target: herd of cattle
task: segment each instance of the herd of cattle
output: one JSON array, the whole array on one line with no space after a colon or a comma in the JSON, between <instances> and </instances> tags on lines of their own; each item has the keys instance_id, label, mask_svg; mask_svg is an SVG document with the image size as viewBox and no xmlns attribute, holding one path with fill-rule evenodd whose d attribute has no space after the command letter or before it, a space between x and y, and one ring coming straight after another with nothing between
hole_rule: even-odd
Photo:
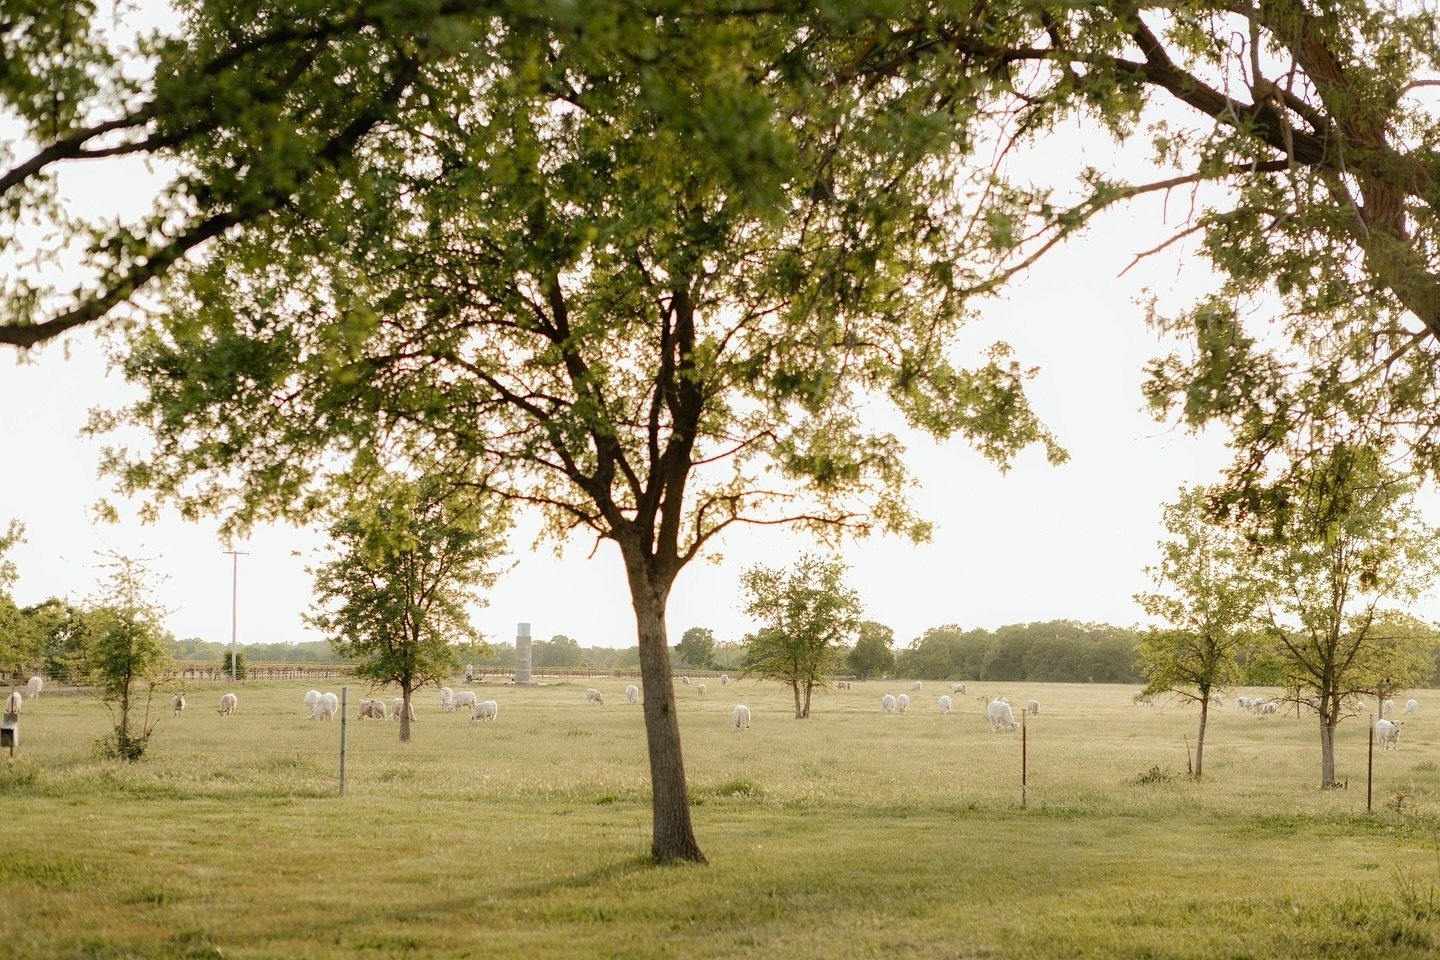
<instances>
[{"instance_id":1,"label":"herd of cattle","mask_svg":"<svg viewBox=\"0 0 1440 960\"><path fill-rule=\"evenodd\" d=\"M468 708L471 722L497 720L498 704L494 699L478 700L474 691L457 691L446 685L439 689L440 707L449 713ZM376 698L360 699L356 711L357 719L401 719L402 713L415 720L414 705L396 697L389 702ZM1382 749L1397 747L1403 721L1391 720L1395 709L1394 699L1383 699L1379 705L1380 718L1375 723L1373 736ZM311 689L304 694L304 704L311 720L335 719L341 706L338 695ZM1004 697L986 697L986 717L992 731L1012 731L1018 728L1010 702ZM25 686L25 698L19 690L12 691L5 701L5 714L19 715L24 698L35 699L44 688L43 678L33 675ZM1276 714L1278 703L1274 698L1236 696L1237 709L1260 715ZM908 693L886 694L881 697L881 711L886 714L906 714L912 700ZM950 693L938 697L938 711L943 716L952 713L953 694L966 694L966 683L950 683ZM730 714L735 728L743 730L750 728L751 710L746 704L736 704ZM235 715L239 703L235 693L226 693L219 698L217 713L222 716ZM170 699L175 717L184 714L187 694L181 690ZM606 702L600 689L586 688L586 703L603 706ZM623 689L627 704L638 704L641 690L633 683ZM1136 704L1153 705L1153 698L1139 690L1132 698ZM1039 701L1030 698L1021 712L1038 716ZM1404 715L1416 714L1420 704L1411 698L1403 706ZM836 681L836 689L851 689L851 681ZM704 682L696 684L697 695L704 697L707 688ZM1211 703L1223 705L1222 694L1213 693ZM722 674L719 679L722 686L729 684L730 676ZM1363 700L1356 700L1355 708L1362 710L1367 706ZM922 682L913 681L911 691L921 690ZM681 684L689 685L689 676L680 677Z\"/></svg>"}]
</instances>

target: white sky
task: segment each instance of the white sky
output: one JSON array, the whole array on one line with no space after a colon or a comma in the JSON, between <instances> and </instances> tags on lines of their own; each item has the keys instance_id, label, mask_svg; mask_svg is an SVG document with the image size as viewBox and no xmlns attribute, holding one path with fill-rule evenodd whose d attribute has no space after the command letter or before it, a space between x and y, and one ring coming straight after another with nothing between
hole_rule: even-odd
<instances>
[{"instance_id":1,"label":"white sky","mask_svg":"<svg viewBox=\"0 0 1440 960\"><path fill-rule=\"evenodd\" d=\"M1118 278L1135 253L1155 245L1186 211L1186 198L1152 199L1108 216L1014 284L1005 300L991 303L965 343L977 348L1004 338L1024 364L1042 367L1029 392L1038 413L1072 455L1069 464L1051 468L1037 449L1026 452L1005 476L960 441L937 445L920 436L910 439L909 463L923 484L915 503L937 525L934 543L917 546L885 537L849 544L844 555L869 617L892 627L901 646L931 627L952 622L968 628L1063 618L1130 625L1143 617L1131 596L1150 586L1141 569L1156 560L1161 505L1183 484L1211 482L1226 459L1222 436L1193 437L1152 421L1142 409L1141 366L1164 349L1145 327L1138 297L1147 285L1172 306L1186 305L1209 280L1182 244ZM52 596L89 599L102 575L97 550L151 558L174 635L231 640L232 563L211 522L187 525L168 510L156 525L135 522L135 504L122 505L120 525L92 525L90 506L111 490L96 474L100 444L78 437L88 408L123 403L129 389L106 369L91 335L40 350L21 363L0 347L0 395L5 463L0 469L0 525L13 516L26 524L28 541L11 553L21 572L15 598L24 605ZM537 638L566 634L585 646L632 646L636 633L618 553L612 544L576 541L558 559L547 545L531 553L533 523L523 523L513 542L518 561L474 619L489 639L513 639L517 621L530 622ZM301 622L311 598L305 569L323 540L314 530L262 526L239 548L237 639L242 643L320 639ZM719 544L723 563L696 562L680 575L668 612L672 643L690 626L710 626L721 640L737 639L755 627L740 611L739 573L754 562L783 567L814 546L804 538L771 528L735 531ZM78 203L119 207L124 199L144 205L154 181L138 169L124 179L74 177L65 186ZM1112 158L1109 143L1087 145L1071 133L1048 144L1039 161L1072 169ZM1434 600L1416 612L1437 617Z\"/></svg>"}]
</instances>

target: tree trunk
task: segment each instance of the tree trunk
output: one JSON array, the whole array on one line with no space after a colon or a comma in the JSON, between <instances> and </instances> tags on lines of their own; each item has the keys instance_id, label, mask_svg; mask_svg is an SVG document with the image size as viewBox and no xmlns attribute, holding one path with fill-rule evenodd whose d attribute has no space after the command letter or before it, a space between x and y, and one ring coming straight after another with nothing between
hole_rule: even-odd
<instances>
[{"instance_id":1,"label":"tree trunk","mask_svg":"<svg viewBox=\"0 0 1440 960\"><path fill-rule=\"evenodd\" d=\"M412 685L413 681L411 677L406 676L401 679L401 689L403 702L399 718L399 741L408 742L411 738L410 716L411 708Z\"/></svg>"},{"instance_id":2,"label":"tree trunk","mask_svg":"<svg viewBox=\"0 0 1440 960\"><path fill-rule=\"evenodd\" d=\"M652 857L658 862L688 861L704 863L705 859L694 836L690 815L672 673L669 660L665 612L670 582L658 583L644 559L633 557L622 543L636 618L642 684L644 693L643 704L652 789Z\"/></svg>"},{"instance_id":3,"label":"tree trunk","mask_svg":"<svg viewBox=\"0 0 1440 960\"><path fill-rule=\"evenodd\" d=\"M813 688L813 683L807 681L805 684L804 695L803 710L801 716L802 720L808 718L810 709L811 700L811 696Z\"/></svg>"},{"instance_id":4,"label":"tree trunk","mask_svg":"<svg viewBox=\"0 0 1440 960\"><path fill-rule=\"evenodd\" d=\"M804 714L802 710L801 686L799 681L792 682L792 690L794 702L795 719L804 719Z\"/></svg>"},{"instance_id":5,"label":"tree trunk","mask_svg":"<svg viewBox=\"0 0 1440 960\"><path fill-rule=\"evenodd\" d=\"M1201 689L1202 698L1200 702L1200 716L1197 737L1194 772L1193 776L1196 781L1203 778L1203 754L1208 716L1208 708L1210 704L1209 693L1208 689Z\"/></svg>"},{"instance_id":6,"label":"tree trunk","mask_svg":"<svg viewBox=\"0 0 1440 960\"><path fill-rule=\"evenodd\" d=\"M1322 789L1327 789L1333 787L1335 782L1334 738L1335 726L1328 722L1328 718L1322 713L1320 723L1321 758L1322 771L1321 782Z\"/></svg>"}]
</instances>

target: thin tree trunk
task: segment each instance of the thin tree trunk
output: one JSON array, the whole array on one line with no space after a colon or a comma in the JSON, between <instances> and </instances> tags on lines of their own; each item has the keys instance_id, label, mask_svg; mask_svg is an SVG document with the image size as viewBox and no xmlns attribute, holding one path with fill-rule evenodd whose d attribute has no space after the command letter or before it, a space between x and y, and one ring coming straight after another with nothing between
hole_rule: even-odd
<instances>
[{"instance_id":1,"label":"thin tree trunk","mask_svg":"<svg viewBox=\"0 0 1440 960\"><path fill-rule=\"evenodd\" d=\"M792 684L792 690L794 702L795 719L803 719L800 683L797 681Z\"/></svg>"},{"instance_id":2,"label":"thin tree trunk","mask_svg":"<svg viewBox=\"0 0 1440 960\"><path fill-rule=\"evenodd\" d=\"M1210 703L1208 690L1201 690L1202 694L1195 760L1194 779L1199 780L1203 778L1203 754L1208 717L1208 708Z\"/></svg>"},{"instance_id":3,"label":"thin tree trunk","mask_svg":"<svg viewBox=\"0 0 1440 960\"><path fill-rule=\"evenodd\" d=\"M401 682L403 702L399 718L399 741L408 742L411 738L410 714L411 710L412 680L409 676L404 676Z\"/></svg>"},{"instance_id":4,"label":"thin tree trunk","mask_svg":"<svg viewBox=\"0 0 1440 960\"><path fill-rule=\"evenodd\" d=\"M622 542L636 619L642 684L644 692L643 705L652 789L652 856L658 862L689 861L702 863L706 860L695 839L691 821L665 620L665 607L670 583L655 584L644 560L632 557Z\"/></svg>"},{"instance_id":5,"label":"thin tree trunk","mask_svg":"<svg viewBox=\"0 0 1440 960\"><path fill-rule=\"evenodd\" d=\"M812 683L808 682L805 684L803 710L801 718L806 719L809 715L813 685Z\"/></svg>"}]
</instances>

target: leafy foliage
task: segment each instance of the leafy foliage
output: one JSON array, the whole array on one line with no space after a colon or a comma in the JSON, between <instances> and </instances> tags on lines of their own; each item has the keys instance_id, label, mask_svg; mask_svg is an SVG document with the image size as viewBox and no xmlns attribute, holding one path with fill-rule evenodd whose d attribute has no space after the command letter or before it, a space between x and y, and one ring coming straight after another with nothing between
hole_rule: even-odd
<instances>
[{"instance_id":1,"label":"leafy foliage","mask_svg":"<svg viewBox=\"0 0 1440 960\"><path fill-rule=\"evenodd\" d=\"M679 643L676 644L676 653L681 663L697 667L712 667L714 662L713 654L715 643L713 629L701 627L692 627L685 631Z\"/></svg>"},{"instance_id":2,"label":"leafy foliage","mask_svg":"<svg viewBox=\"0 0 1440 960\"><path fill-rule=\"evenodd\" d=\"M845 657L845 666L861 680L886 674L895 668L896 660L893 650L894 634L892 629L875 621L865 620L858 625L856 642Z\"/></svg>"}]
</instances>

